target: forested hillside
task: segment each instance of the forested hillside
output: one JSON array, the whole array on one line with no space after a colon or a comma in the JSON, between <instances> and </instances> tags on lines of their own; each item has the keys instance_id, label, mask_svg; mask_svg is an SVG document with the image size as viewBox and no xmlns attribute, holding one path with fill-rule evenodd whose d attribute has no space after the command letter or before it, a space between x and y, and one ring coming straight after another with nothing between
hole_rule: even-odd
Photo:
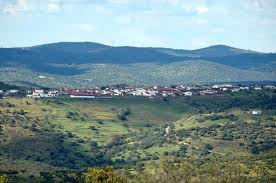
<instances>
[{"instance_id":1,"label":"forested hillside","mask_svg":"<svg viewBox=\"0 0 276 183\"><path fill-rule=\"evenodd\" d=\"M208 96L180 97L154 100L142 98L121 98L90 100L72 99L44 99L38 100L22 98L8 98L0 100L0 173L2 179L8 179L16 182L20 181L27 182L31 180L65 182L84 182L105 176L107 180L109 176L114 177L120 182L165 182L173 180L176 182L197 180L202 181L210 181L215 180L219 182L234 182L242 180L246 182L275 182L275 149L276 145L275 132L275 111L276 105L275 91L251 91L220 96ZM252 114L252 110L261 110L262 114L256 115Z\"/></svg>"},{"instance_id":2,"label":"forested hillside","mask_svg":"<svg viewBox=\"0 0 276 183\"><path fill-rule=\"evenodd\" d=\"M21 85L40 85L54 87L82 87L83 85L92 86L119 84L140 85L168 85L175 84L217 82L256 81L275 81L276 77L275 68L276 54L272 53L261 53L248 50L244 50L222 45L217 45L205 48L194 50L182 50L161 48L125 47L127 46L115 47L109 46L97 43L83 42L78 43L68 42L57 43L21 48L0 48L0 79L5 82L14 83ZM47 76L40 80L39 75Z\"/></svg>"}]
</instances>

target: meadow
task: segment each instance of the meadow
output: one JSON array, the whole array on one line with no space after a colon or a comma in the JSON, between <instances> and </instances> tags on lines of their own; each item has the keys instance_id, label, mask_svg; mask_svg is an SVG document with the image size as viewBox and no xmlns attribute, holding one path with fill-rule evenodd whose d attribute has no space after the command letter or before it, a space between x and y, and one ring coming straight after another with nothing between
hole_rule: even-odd
<instances>
[{"instance_id":1,"label":"meadow","mask_svg":"<svg viewBox=\"0 0 276 183\"><path fill-rule=\"evenodd\" d=\"M231 159L236 161L248 171L243 175L253 181L254 176L259 178L265 173L267 182L275 180L275 160L276 132L275 128L276 116L275 104L276 98L275 92L269 91L259 91L261 92L229 94L225 96L207 96L181 97L161 99L151 99L139 97L131 97L100 99L71 99L65 98L45 99L11 98L0 99L0 173L13 181L40 181L51 177L63 182L71 174L77 176L78 172L82 172L91 167L97 167L114 166L117 171L123 172L128 179L136 182L138 177L147 175L152 173L150 167L154 167L157 171L165 171L155 167L164 162L169 159L175 163L182 165L188 162L196 167L197 162L202 161L206 162L212 159L221 166ZM263 173L254 169L254 162L243 160L257 158L259 163L266 169ZM262 114L256 115L252 114L252 110L261 110ZM63 176L58 176L61 171Z\"/></svg>"}]
</instances>

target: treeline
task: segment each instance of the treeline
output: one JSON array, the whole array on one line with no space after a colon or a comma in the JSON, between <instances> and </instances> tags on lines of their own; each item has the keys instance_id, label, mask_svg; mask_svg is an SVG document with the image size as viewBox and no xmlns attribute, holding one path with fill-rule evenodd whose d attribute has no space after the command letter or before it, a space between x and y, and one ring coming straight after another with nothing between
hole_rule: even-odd
<instances>
[{"instance_id":1,"label":"treeline","mask_svg":"<svg viewBox=\"0 0 276 183\"><path fill-rule=\"evenodd\" d=\"M18 86L12 85L10 85L0 81L0 90L6 91L9 90L22 90L26 88Z\"/></svg>"},{"instance_id":2,"label":"treeline","mask_svg":"<svg viewBox=\"0 0 276 183\"><path fill-rule=\"evenodd\" d=\"M1 98L5 95L6 95L14 97L22 97L26 96L27 92L27 89L24 87L12 85L10 85L0 81L0 90L4 91L2 92L0 92L0 98ZM12 93L6 92L10 90L18 90L18 92Z\"/></svg>"},{"instance_id":3,"label":"treeline","mask_svg":"<svg viewBox=\"0 0 276 183\"><path fill-rule=\"evenodd\" d=\"M130 169L128 168L115 169L113 166L88 168L83 171L74 171L66 170L42 172L38 175L28 177L8 176L4 175L0 176L0 179L3 183L12 182L38 180L41 182L55 182L88 183L125 183L129 182L146 183L171 183L194 182L207 182L222 183L220 182L235 183L249 182L260 183L264 182L271 183L276 181L273 171L273 162L270 160L275 157L275 153L269 153L261 156L251 156L236 158L229 156L221 156L197 158L184 158L180 160L173 157L166 158L161 161L149 163L143 167L139 166L136 166Z\"/></svg>"},{"instance_id":4,"label":"treeline","mask_svg":"<svg viewBox=\"0 0 276 183\"><path fill-rule=\"evenodd\" d=\"M208 97L202 96L204 97L195 97L192 99L186 99L185 102L194 107L198 109L200 113L209 113L216 112L214 113L224 112L229 109L237 107L244 111L252 109L258 108L266 110L272 110L276 108L276 98L275 94L271 92L266 92L264 91L253 95L249 93L249 94L230 96L224 97L220 97L212 96Z\"/></svg>"}]
</instances>

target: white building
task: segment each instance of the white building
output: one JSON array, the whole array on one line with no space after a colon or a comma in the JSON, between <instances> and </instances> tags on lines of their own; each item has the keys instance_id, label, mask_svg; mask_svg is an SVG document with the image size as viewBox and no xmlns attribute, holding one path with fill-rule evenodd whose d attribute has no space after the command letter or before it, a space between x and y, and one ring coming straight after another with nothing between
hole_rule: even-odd
<instances>
[{"instance_id":1,"label":"white building","mask_svg":"<svg viewBox=\"0 0 276 183\"><path fill-rule=\"evenodd\" d=\"M194 94L191 92L184 92L184 95L187 96L192 96Z\"/></svg>"},{"instance_id":2,"label":"white building","mask_svg":"<svg viewBox=\"0 0 276 183\"><path fill-rule=\"evenodd\" d=\"M240 87L241 90L250 90L250 87Z\"/></svg>"},{"instance_id":3,"label":"white building","mask_svg":"<svg viewBox=\"0 0 276 183\"><path fill-rule=\"evenodd\" d=\"M143 89L138 89L130 93L133 95L136 96L143 96L143 93L146 91Z\"/></svg>"},{"instance_id":4,"label":"white building","mask_svg":"<svg viewBox=\"0 0 276 183\"><path fill-rule=\"evenodd\" d=\"M40 98L49 97L53 97L57 96L58 92L59 91L52 90L54 91L51 91L47 94L44 93L44 90L36 89L31 92L33 93L27 94L27 98Z\"/></svg>"},{"instance_id":5,"label":"white building","mask_svg":"<svg viewBox=\"0 0 276 183\"><path fill-rule=\"evenodd\" d=\"M262 111L258 110L253 110L252 113L254 115L258 115L262 114Z\"/></svg>"},{"instance_id":6,"label":"white building","mask_svg":"<svg viewBox=\"0 0 276 183\"><path fill-rule=\"evenodd\" d=\"M217 89L221 86L217 85L213 85L212 87L213 89Z\"/></svg>"},{"instance_id":7,"label":"white building","mask_svg":"<svg viewBox=\"0 0 276 183\"><path fill-rule=\"evenodd\" d=\"M96 97L92 95L70 95L70 98L86 98L93 99Z\"/></svg>"},{"instance_id":8,"label":"white building","mask_svg":"<svg viewBox=\"0 0 276 183\"><path fill-rule=\"evenodd\" d=\"M258 86L257 86L253 89L258 90L262 90L262 87Z\"/></svg>"},{"instance_id":9,"label":"white building","mask_svg":"<svg viewBox=\"0 0 276 183\"><path fill-rule=\"evenodd\" d=\"M39 75L40 80L41 79L45 79L46 77L47 76Z\"/></svg>"},{"instance_id":10,"label":"white building","mask_svg":"<svg viewBox=\"0 0 276 183\"><path fill-rule=\"evenodd\" d=\"M12 94L19 92L19 90L9 90L9 93Z\"/></svg>"},{"instance_id":11,"label":"white building","mask_svg":"<svg viewBox=\"0 0 276 183\"><path fill-rule=\"evenodd\" d=\"M230 92L236 92L240 91L240 88L234 88L230 90L232 91Z\"/></svg>"},{"instance_id":12,"label":"white building","mask_svg":"<svg viewBox=\"0 0 276 183\"><path fill-rule=\"evenodd\" d=\"M113 94L110 95L118 96L123 95L123 92L117 89L115 89L113 90Z\"/></svg>"}]
</instances>

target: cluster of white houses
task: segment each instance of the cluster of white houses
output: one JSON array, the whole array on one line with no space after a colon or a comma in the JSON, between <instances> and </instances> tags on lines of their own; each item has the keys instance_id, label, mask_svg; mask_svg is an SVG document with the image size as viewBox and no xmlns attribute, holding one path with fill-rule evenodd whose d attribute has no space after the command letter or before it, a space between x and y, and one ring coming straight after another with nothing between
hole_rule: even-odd
<instances>
[{"instance_id":1,"label":"cluster of white houses","mask_svg":"<svg viewBox=\"0 0 276 183\"><path fill-rule=\"evenodd\" d=\"M172 86L158 87L159 86L150 87L100 87L102 88L96 87L92 89L71 89L53 90L45 91L41 89L35 89L28 92L27 97L32 98L40 98L55 97L60 96L74 98L94 98L102 96L128 96L132 95L133 96L156 97L160 96L165 97L185 96L202 95L224 95L225 92L236 92L246 90L258 90L269 89L276 90L276 87L271 85L259 86L237 86L226 84L223 85L186 85Z\"/></svg>"},{"instance_id":2,"label":"cluster of white houses","mask_svg":"<svg viewBox=\"0 0 276 183\"><path fill-rule=\"evenodd\" d=\"M44 90L40 89L34 89L32 90L27 92L27 97L30 98L47 98L52 97L56 97L61 93L57 90L51 90L46 93L45 94Z\"/></svg>"}]
</instances>

